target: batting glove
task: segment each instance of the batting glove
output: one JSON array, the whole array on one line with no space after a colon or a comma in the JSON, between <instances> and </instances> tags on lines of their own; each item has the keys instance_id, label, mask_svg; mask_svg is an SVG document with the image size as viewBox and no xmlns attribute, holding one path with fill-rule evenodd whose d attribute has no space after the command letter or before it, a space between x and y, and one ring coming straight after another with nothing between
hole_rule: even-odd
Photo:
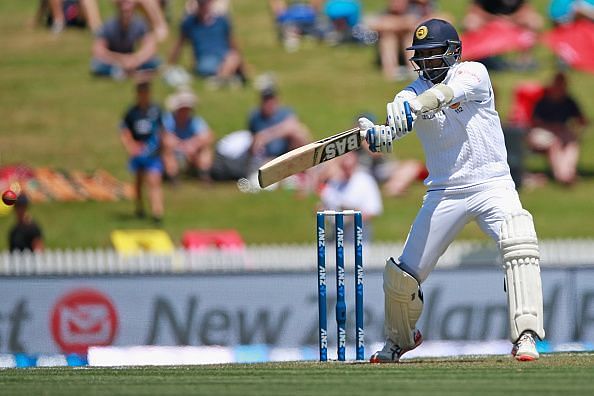
<instances>
[{"instance_id":1,"label":"batting glove","mask_svg":"<svg viewBox=\"0 0 594 396\"><path fill-rule=\"evenodd\" d=\"M393 135L389 127L385 125L376 125L366 118L359 118L358 122L360 130L365 132L365 138L372 152L376 152L391 153L393 149L392 140L393 142Z\"/></svg>"},{"instance_id":2,"label":"batting glove","mask_svg":"<svg viewBox=\"0 0 594 396\"><path fill-rule=\"evenodd\" d=\"M398 98L397 98L392 102L387 104L388 125L395 136L395 139L399 139L412 131L414 122L416 118L416 116L412 110L408 101Z\"/></svg>"}]
</instances>

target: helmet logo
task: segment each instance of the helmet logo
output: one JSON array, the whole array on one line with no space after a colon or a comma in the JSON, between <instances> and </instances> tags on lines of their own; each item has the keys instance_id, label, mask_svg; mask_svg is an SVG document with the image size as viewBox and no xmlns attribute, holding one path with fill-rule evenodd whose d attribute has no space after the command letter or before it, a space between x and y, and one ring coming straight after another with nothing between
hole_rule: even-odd
<instances>
[{"instance_id":1,"label":"helmet logo","mask_svg":"<svg viewBox=\"0 0 594 396\"><path fill-rule=\"evenodd\" d=\"M420 40L424 39L428 34L428 28L425 26L423 25L418 27L415 33L415 37Z\"/></svg>"}]
</instances>

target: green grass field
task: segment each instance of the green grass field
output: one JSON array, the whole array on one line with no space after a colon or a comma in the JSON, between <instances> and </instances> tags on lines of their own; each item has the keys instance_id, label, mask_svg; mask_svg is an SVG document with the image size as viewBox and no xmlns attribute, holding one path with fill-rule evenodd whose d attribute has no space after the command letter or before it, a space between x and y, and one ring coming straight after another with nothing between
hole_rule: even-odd
<instances>
[{"instance_id":1,"label":"green grass field","mask_svg":"<svg viewBox=\"0 0 594 396\"><path fill-rule=\"evenodd\" d=\"M468 357L452 359L416 359L392 365L352 364L304 362L167 367L113 368L56 368L8 369L0 371L0 387L4 396L25 394L70 396L115 395L253 395L381 395L530 395L591 395L594 391L592 376L594 369L594 355L582 353L544 354L539 361L526 363L515 361L507 356L481 357Z\"/></svg>"},{"instance_id":2,"label":"green grass field","mask_svg":"<svg viewBox=\"0 0 594 396\"><path fill-rule=\"evenodd\" d=\"M93 79L89 74L91 35L88 31L66 31L57 38L45 29L26 27L33 14L33 1L1 1L0 6L0 33L2 38L0 69L0 117L2 124L0 135L0 166L15 163L78 170L105 169L122 179L132 180L126 170L126 157L118 139L117 125L124 110L132 99L132 83ZM385 104L404 84L385 81L375 64L375 51L372 47L344 46L334 48L308 41L298 53L286 53L277 42L266 2L259 0L233 1L233 13L238 40L248 63L250 77L273 70L278 76L282 97L310 128L315 139L349 128L355 115L363 111L372 111L381 118L385 112ZM166 211L164 229L178 242L183 231L190 228L236 228L248 243L313 242L313 212L318 198L314 196L299 198L289 191L248 195L240 193L234 184L203 185L188 180L177 190L166 185ZM112 229L152 227L151 222L132 219L132 203L50 203L35 205L33 215L43 225L47 248L109 246L109 234ZM566 189L552 183L543 188L522 192L523 203L534 215L539 236L545 238L594 237L592 198L594 194L594 178L585 176L574 188ZM247 115L258 99L253 87L237 91L206 91L201 81L195 81L194 87L201 99L200 111L219 137L245 127ZM421 202L424 189L420 184L414 186L404 198L385 199L385 214L375 222L375 240L403 240ZM536 53L541 68L531 73L491 73L497 91L498 107L504 119L509 112L511 92L516 83L526 80L547 81L555 70L555 59L547 49L539 47ZM594 120L594 104L588 98L594 90L594 76L572 71L570 77L572 91L582 104L587 115ZM590 126L584 136L580 168L591 175L594 169L594 129ZM401 158L422 158L421 146L415 136L401 140L395 148L395 155ZM162 59L166 58L176 34L182 1L174 1L172 35L158 48ZM466 0L442 1L442 8L459 21L464 13ZM0 250L6 248L5 234L12 221L11 217L0 217ZM380 12L385 0L365 0L364 12ZM170 90L159 80L155 85L155 98L162 101ZM460 235L466 239L483 238L477 227L469 226ZM530 157L530 169L547 170L542 158ZM539 0L534 2L543 13L549 1ZM110 14L110 2L101 2L105 16ZM190 51L187 47L182 61L188 66Z\"/></svg>"}]
</instances>

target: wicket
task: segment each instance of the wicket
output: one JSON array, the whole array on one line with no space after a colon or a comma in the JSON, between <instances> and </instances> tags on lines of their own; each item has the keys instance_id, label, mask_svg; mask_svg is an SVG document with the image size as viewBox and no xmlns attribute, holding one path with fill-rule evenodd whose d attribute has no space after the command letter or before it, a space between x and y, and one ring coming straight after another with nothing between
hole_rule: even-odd
<instances>
[{"instance_id":1,"label":"wicket","mask_svg":"<svg viewBox=\"0 0 594 396\"><path fill-rule=\"evenodd\" d=\"M334 216L335 220L336 255L336 283L337 295L336 308L337 336L337 353L339 361L346 361L346 320L347 314L345 296L344 230L344 215L353 216L354 222L355 285L356 356L356 360L364 360L364 325L363 302L363 264L362 253L363 235L362 216L360 211L345 210L343 211L323 211L317 212L317 248L319 324L319 354L320 361L327 361L328 336L327 327L327 300L326 267L325 216Z\"/></svg>"}]
</instances>

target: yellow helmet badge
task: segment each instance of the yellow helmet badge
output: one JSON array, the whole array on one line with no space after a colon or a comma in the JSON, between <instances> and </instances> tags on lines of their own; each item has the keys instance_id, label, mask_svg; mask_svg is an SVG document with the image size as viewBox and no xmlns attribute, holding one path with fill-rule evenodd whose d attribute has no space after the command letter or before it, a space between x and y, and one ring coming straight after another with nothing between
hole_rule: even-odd
<instances>
[{"instance_id":1,"label":"yellow helmet badge","mask_svg":"<svg viewBox=\"0 0 594 396\"><path fill-rule=\"evenodd\" d=\"M416 38L420 40L424 39L427 36L428 32L428 28L425 26L423 25L418 27L415 33Z\"/></svg>"}]
</instances>

